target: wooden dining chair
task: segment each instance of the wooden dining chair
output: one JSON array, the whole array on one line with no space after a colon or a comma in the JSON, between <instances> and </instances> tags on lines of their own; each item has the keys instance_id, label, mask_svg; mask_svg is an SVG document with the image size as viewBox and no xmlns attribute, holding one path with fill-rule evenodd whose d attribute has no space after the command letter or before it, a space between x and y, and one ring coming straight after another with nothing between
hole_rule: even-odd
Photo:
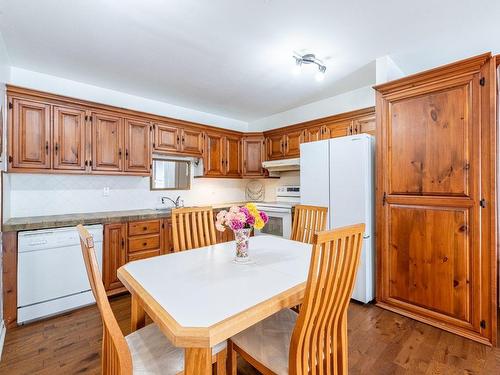
<instances>
[{"instance_id":1,"label":"wooden dining chair","mask_svg":"<svg viewBox=\"0 0 500 375\"><path fill-rule=\"evenodd\" d=\"M324 207L307 205L298 205L294 207L294 216L291 239L293 240L311 244L315 233L326 229L328 208Z\"/></svg>"},{"instance_id":2,"label":"wooden dining chair","mask_svg":"<svg viewBox=\"0 0 500 375\"><path fill-rule=\"evenodd\" d=\"M171 375L182 374L184 369L184 349L173 346L161 331L156 324L150 324L124 337L111 308L104 287L94 248L94 242L92 236L82 225L78 225L77 229L79 233L83 257L92 291L96 300L101 316L103 325L102 352L102 368L101 373L107 375L130 375L134 373L144 375ZM217 375L225 375L226 369L226 341L213 348L212 364L217 362Z\"/></svg>"},{"instance_id":3,"label":"wooden dining chair","mask_svg":"<svg viewBox=\"0 0 500 375\"><path fill-rule=\"evenodd\" d=\"M328 231L320 232L314 235L311 259L303 304L299 314L289 309L285 309L240 333L231 338L228 343L228 365L231 375L236 374L236 352L265 375L271 374L314 375L346 375L348 370L347 363L347 308L352 294L363 241L364 223Z\"/></svg>"},{"instance_id":4,"label":"wooden dining chair","mask_svg":"<svg viewBox=\"0 0 500 375\"><path fill-rule=\"evenodd\" d=\"M176 252L216 244L216 237L214 216L212 207L188 207L172 209L172 224L173 244L174 252Z\"/></svg>"}]
</instances>

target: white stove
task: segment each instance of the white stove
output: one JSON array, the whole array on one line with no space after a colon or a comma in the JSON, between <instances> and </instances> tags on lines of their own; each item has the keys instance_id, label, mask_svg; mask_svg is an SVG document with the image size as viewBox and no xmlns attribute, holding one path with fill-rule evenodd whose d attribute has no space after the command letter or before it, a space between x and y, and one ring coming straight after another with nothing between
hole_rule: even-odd
<instances>
[{"instance_id":1,"label":"white stove","mask_svg":"<svg viewBox=\"0 0 500 375\"><path fill-rule=\"evenodd\" d=\"M270 202L256 202L257 209L266 213L269 217L269 221L265 227L260 231L255 231L255 235L269 234L283 237L289 239L291 235L292 225L292 210L294 206L300 203L300 186L280 186L276 188L276 201Z\"/></svg>"}]
</instances>

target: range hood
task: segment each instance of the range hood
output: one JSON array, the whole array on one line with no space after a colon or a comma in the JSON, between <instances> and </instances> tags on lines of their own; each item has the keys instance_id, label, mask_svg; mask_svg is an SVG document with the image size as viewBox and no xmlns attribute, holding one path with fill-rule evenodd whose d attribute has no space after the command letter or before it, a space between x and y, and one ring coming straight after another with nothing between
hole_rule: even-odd
<instances>
[{"instance_id":1,"label":"range hood","mask_svg":"<svg viewBox=\"0 0 500 375\"><path fill-rule=\"evenodd\" d=\"M292 171L296 171L300 170L300 158L295 158L291 159L287 159L270 161L266 161L262 163L263 168L267 169L271 175L279 174L279 172Z\"/></svg>"}]
</instances>

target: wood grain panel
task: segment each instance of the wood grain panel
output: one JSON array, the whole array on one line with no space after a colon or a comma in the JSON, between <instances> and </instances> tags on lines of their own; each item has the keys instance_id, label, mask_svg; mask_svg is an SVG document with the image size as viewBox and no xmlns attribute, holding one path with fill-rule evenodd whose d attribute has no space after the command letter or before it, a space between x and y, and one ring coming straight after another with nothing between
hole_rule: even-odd
<instances>
[{"instance_id":1,"label":"wood grain panel","mask_svg":"<svg viewBox=\"0 0 500 375\"><path fill-rule=\"evenodd\" d=\"M389 296L452 317L470 324L472 320L472 303L471 288L475 286L472 277L472 261L474 257L473 252L477 254L478 248L474 249L470 233L470 214L468 209L462 208L449 208L445 209L430 207L391 206L389 219L391 223L389 237L390 246L389 255L390 274L389 287Z\"/></svg>"},{"instance_id":2,"label":"wood grain panel","mask_svg":"<svg viewBox=\"0 0 500 375\"><path fill-rule=\"evenodd\" d=\"M264 173L262 166L262 162L263 162L265 158L264 147L264 142L265 142L263 137L245 137L242 139L243 151L243 167L242 172L243 176L247 177L258 176L262 176Z\"/></svg>"},{"instance_id":3,"label":"wood grain panel","mask_svg":"<svg viewBox=\"0 0 500 375\"><path fill-rule=\"evenodd\" d=\"M469 196L468 172L470 167L471 147L471 118L472 114L471 89L469 83L458 87L453 87L441 91L403 99L393 102L390 107L391 124L389 130L390 144L389 165L391 175L389 193L394 194L444 195Z\"/></svg>"},{"instance_id":4,"label":"wood grain panel","mask_svg":"<svg viewBox=\"0 0 500 375\"><path fill-rule=\"evenodd\" d=\"M181 134L181 152L186 153L191 155L200 156L203 154L203 132L199 130L182 129Z\"/></svg>"},{"instance_id":5,"label":"wood grain panel","mask_svg":"<svg viewBox=\"0 0 500 375\"><path fill-rule=\"evenodd\" d=\"M326 130L323 135L323 139L333 138L345 136L352 134L352 129L353 119L347 119L340 121L336 122L326 125Z\"/></svg>"},{"instance_id":6,"label":"wood grain panel","mask_svg":"<svg viewBox=\"0 0 500 375\"><path fill-rule=\"evenodd\" d=\"M128 253L129 255L134 252L155 249L160 250L160 235L158 234L156 235L152 235L132 237L128 238Z\"/></svg>"},{"instance_id":7,"label":"wood grain panel","mask_svg":"<svg viewBox=\"0 0 500 375\"><path fill-rule=\"evenodd\" d=\"M117 276L117 269L127 262L126 235L127 228L125 224L117 223L119 224L108 224L104 226L103 260L103 281L106 291L117 289L123 287L123 286Z\"/></svg>"},{"instance_id":8,"label":"wood grain panel","mask_svg":"<svg viewBox=\"0 0 500 375\"><path fill-rule=\"evenodd\" d=\"M53 159L53 163L54 169L77 170L83 171L86 169L85 160L86 135L85 121L86 111L83 109L57 106L53 108L53 136L54 140Z\"/></svg>"},{"instance_id":9,"label":"wood grain panel","mask_svg":"<svg viewBox=\"0 0 500 375\"><path fill-rule=\"evenodd\" d=\"M34 102L26 100L13 99L13 118L10 124L10 135L11 139L9 146L9 154L12 158L12 167L17 168L26 168L51 169L52 144L51 139L51 109L50 105L42 102Z\"/></svg>"},{"instance_id":10,"label":"wood grain panel","mask_svg":"<svg viewBox=\"0 0 500 375\"><path fill-rule=\"evenodd\" d=\"M149 176L151 161L151 140L150 129L151 125L149 122L132 119L125 119L125 166L124 170L127 172L129 171L143 173Z\"/></svg>"},{"instance_id":11,"label":"wood grain panel","mask_svg":"<svg viewBox=\"0 0 500 375\"><path fill-rule=\"evenodd\" d=\"M278 134L269 135L266 139L267 159L270 160L280 159L284 157L285 153L284 152L284 135L282 133Z\"/></svg>"},{"instance_id":12,"label":"wood grain panel","mask_svg":"<svg viewBox=\"0 0 500 375\"><path fill-rule=\"evenodd\" d=\"M241 154L242 156L241 147L241 142L239 137L226 136L224 139L225 147L225 152L224 156L225 162L225 175L229 177L237 177L241 176Z\"/></svg>"},{"instance_id":13,"label":"wood grain panel","mask_svg":"<svg viewBox=\"0 0 500 375\"><path fill-rule=\"evenodd\" d=\"M224 136L219 133L206 133L206 143L205 148L204 161L205 175L210 176L220 176L224 175L225 168L224 151Z\"/></svg>"},{"instance_id":14,"label":"wood grain panel","mask_svg":"<svg viewBox=\"0 0 500 375\"><path fill-rule=\"evenodd\" d=\"M92 170L99 171L123 171L124 136L123 138L123 119L117 116L101 113L93 113L92 118L92 149L93 161Z\"/></svg>"},{"instance_id":15,"label":"wood grain panel","mask_svg":"<svg viewBox=\"0 0 500 375\"><path fill-rule=\"evenodd\" d=\"M173 126L166 124L158 123L154 123L154 149L158 151L171 152L177 152L180 148L180 131L179 127Z\"/></svg>"},{"instance_id":16,"label":"wood grain panel","mask_svg":"<svg viewBox=\"0 0 500 375\"><path fill-rule=\"evenodd\" d=\"M160 220L147 220L145 221L137 221L128 223L128 236L133 236L151 234L156 234L160 232Z\"/></svg>"},{"instance_id":17,"label":"wood grain panel","mask_svg":"<svg viewBox=\"0 0 500 375\"><path fill-rule=\"evenodd\" d=\"M284 143L285 141L284 150L284 156L288 158L299 156L300 152L300 145L303 141L303 131L299 130L291 132L285 134Z\"/></svg>"}]
</instances>

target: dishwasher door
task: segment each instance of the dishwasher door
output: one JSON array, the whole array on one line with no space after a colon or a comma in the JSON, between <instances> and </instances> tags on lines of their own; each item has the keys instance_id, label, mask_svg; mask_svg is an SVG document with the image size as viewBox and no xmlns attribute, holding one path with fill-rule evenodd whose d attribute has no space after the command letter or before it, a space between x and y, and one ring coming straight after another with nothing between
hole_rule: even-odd
<instances>
[{"instance_id":1,"label":"dishwasher door","mask_svg":"<svg viewBox=\"0 0 500 375\"><path fill-rule=\"evenodd\" d=\"M18 324L65 311L94 302L84 263L77 232L74 228L62 228L60 229L24 232L19 233L18 241ZM102 226L91 226L89 228L94 237L97 257L102 269Z\"/></svg>"}]
</instances>

